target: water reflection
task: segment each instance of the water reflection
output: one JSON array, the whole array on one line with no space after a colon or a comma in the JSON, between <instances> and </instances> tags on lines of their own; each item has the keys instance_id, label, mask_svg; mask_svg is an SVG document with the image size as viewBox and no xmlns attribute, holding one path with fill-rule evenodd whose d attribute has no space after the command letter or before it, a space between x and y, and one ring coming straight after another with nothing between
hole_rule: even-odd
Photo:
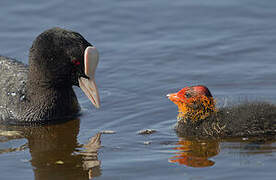
<instances>
[{"instance_id":1,"label":"water reflection","mask_svg":"<svg viewBox=\"0 0 276 180\"><path fill-rule=\"evenodd\" d=\"M219 142L215 140L197 140L199 139L191 140L183 138L180 138L178 143L176 144L179 145L173 149L177 151L175 153L176 155L170 158L168 162L175 163L179 163L179 164L188 166L193 167L206 167L211 166L215 164L216 163L208 158L215 156L219 153Z\"/></svg>"},{"instance_id":2,"label":"water reflection","mask_svg":"<svg viewBox=\"0 0 276 180\"><path fill-rule=\"evenodd\" d=\"M235 153L239 156L239 160L241 165L245 160L246 162L251 161L247 157L256 155L257 154L272 154L276 149L274 144L276 140L272 137L260 137L240 138L218 139L193 139L180 137L177 143L177 147L173 148L175 156L169 158L169 162L173 163L177 163L181 165L185 165L191 167L200 167L200 168L212 166L216 163L209 159L219 154L220 150L220 143L224 143L222 148L226 148L238 151Z\"/></svg>"},{"instance_id":3,"label":"water reflection","mask_svg":"<svg viewBox=\"0 0 276 180\"><path fill-rule=\"evenodd\" d=\"M4 149L0 150L0 153L22 150L28 148L32 158L30 161L33 167L34 175L36 180L51 179L51 180L58 179L74 180L79 179L90 179L101 175L100 162L98 159L97 153L100 146L100 134L96 134L86 145L80 145L77 141L77 136L79 132L79 120L74 120L61 124L37 127L13 127L1 126L1 140L2 142L20 138L26 138L29 142L20 147Z\"/></svg>"}]
</instances>

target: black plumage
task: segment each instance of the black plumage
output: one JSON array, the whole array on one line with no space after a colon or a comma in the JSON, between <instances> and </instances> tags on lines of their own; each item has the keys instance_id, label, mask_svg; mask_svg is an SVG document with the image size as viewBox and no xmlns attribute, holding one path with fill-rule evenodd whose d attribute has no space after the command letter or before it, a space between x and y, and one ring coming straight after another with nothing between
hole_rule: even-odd
<instances>
[{"instance_id":1,"label":"black plumage","mask_svg":"<svg viewBox=\"0 0 276 180\"><path fill-rule=\"evenodd\" d=\"M77 116L80 108L75 94L72 87L74 85L79 86L78 78L82 77L86 78L84 71L84 53L86 48L92 45L83 38L79 33L59 28L52 28L39 35L34 41L29 53L29 67L20 62L6 57L0 56L0 121L11 124L45 123L55 121L60 121ZM72 62L78 60L78 66Z\"/></svg>"}]
</instances>

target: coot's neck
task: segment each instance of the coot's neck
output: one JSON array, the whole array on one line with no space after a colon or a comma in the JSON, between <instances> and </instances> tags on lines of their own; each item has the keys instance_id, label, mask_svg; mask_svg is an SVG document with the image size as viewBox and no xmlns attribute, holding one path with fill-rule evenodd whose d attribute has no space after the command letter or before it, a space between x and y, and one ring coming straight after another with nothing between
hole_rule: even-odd
<instances>
[{"instance_id":1,"label":"coot's neck","mask_svg":"<svg viewBox=\"0 0 276 180\"><path fill-rule=\"evenodd\" d=\"M69 118L73 118L78 113L79 109L79 105L75 94L72 87L68 87L60 88L51 87L34 83L28 82L26 87L25 106L22 112L25 114L21 115L25 118L25 121L30 121L43 122L54 121L56 122L60 120L62 121Z\"/></svg>"},{"instance_id":2,"label":"coot's neck","mask_svg":"<svg viewBox=\"0 0 276 180\"><path fill-rule=\"evenodd\" d=\"M75 116L79 110L79 107L77 99L72 87L69 82L58 82L57 83L58 79L51 79L51 77L47 77L47 73L44 72L34 68L30 67L26 87L26 93L24 101L25 105L21 112L22 112L21 116L24 116L25 121L40 122L38 123L44 122L53 121L57 122L59 120L63 121L66 118L70 118Z\"/></svg>"}]
</instances>

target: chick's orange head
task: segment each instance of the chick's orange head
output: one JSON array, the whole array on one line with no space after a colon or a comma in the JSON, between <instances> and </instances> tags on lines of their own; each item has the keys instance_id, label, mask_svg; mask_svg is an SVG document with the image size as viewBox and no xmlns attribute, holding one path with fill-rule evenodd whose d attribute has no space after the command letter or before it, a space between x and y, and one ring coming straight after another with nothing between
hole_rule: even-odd
<instances>
[{"instance_id":1,"label":"chick's orange head","mask_svg":"<svg viewBox=\"0 0 276 180\"><path fill-rule=\"evenodd\" d=\"M181 102L186 103L190 98L194 98L202 96L206 96L207 98L212 97L212 95L209 90L206 86L199 85L197 86L186 87L182 89L178 92L176 93L168 94L168 98L173 102Z\"/></svg>"},{"instance_id":2,"label":"chick's orange head","mask_svg":"<svg viewBox=\"0 0 276 180\"><path fill-rule=\"evenodd\" d=\"M215 102L213 99L212 95L207 87L200 85L196 86L186 87L180 90L179 92L171 94L168 94L168 98L178 106L179 112L179 117L188 117L195 120L199 119L203 119L210 115L211 112L215 112L216 111L215 106Z\"/></svg>"}]
</instances>

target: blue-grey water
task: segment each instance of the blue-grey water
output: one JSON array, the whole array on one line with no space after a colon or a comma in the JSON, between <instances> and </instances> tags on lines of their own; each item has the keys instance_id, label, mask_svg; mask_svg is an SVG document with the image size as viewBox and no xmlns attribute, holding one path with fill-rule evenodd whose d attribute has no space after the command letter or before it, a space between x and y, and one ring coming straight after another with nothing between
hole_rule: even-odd
<instances>
[{"instance_id":1,"label":"blue-grey water","mask_svg":"<svg viewBox=\"0 0 276 180\"><path fill-rule=\"evenodd\" d=\"M242 0L136 0L129 1L125 0L90 0L76 1L52 0L44 1L30 0L28 1L0 1L0 54L28 63L28 51L34 38L44 30L57 26L77 31L100 50L100 61L96 74L96 80L100 91L102 106L99 110L95 109L83 93L77 87L75 90L82 108L82 116L77 120L58 125L39 127L30 127L25 130L16 130L20 133L28 131L27 136L0 136L0 179L88 179L89 177L97 179L189 179L193 180L220 179L276 179L276 141L262 143L258 142L251 142L246 139L226 141L198 141L178 138L172 127L176 123L177 107L166 98L166 94L176 91L186 86L200 84L207 85L222 107L244 100L265 100L276 104L276 1ZM101 147L96 158L98 165L92 168L87 168L85 159L78 145L87 143L89 138L102 130L113 130L116 134L102 134ZM138 131L147 128L158 130L153 135L138 135ZM11 127L7 127L11 131L15 130Z\"/></svg>"}]
</instances>

